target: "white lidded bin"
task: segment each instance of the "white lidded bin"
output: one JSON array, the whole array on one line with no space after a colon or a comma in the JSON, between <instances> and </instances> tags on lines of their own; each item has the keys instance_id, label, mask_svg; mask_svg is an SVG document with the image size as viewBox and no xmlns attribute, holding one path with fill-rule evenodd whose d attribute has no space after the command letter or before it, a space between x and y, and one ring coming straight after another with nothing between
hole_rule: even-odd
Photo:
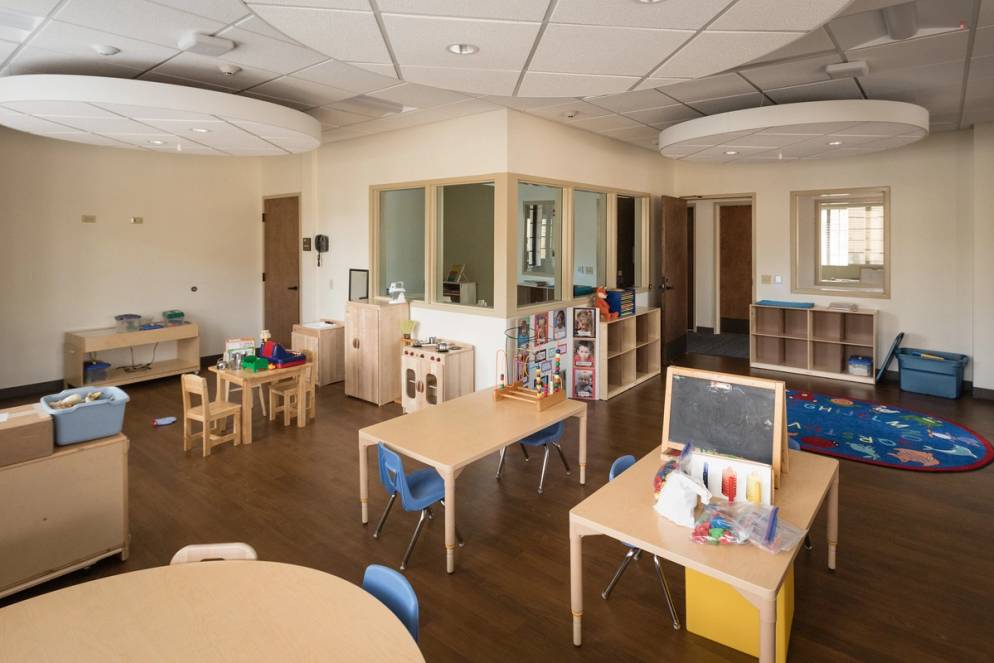
<instances>
[{"instance_id":1,"label":"white lidded bin","mask_svg":"<svg viewBox=\"0 0 994 663\"><path fill-rule=\"evenodd\" d=\"M43 397L40 402L44 411L52 417L54 426L54 441L57 446L63 446L115 435L122 430L125 406L129 399L124 391L116 387L83 387L64 390L56 394ZM88 394L97 391L102 392L103 396L99 400L84 401L66 409L54 409L51 405L75 393L85 399Z\"/></svg>"}]
</instances>

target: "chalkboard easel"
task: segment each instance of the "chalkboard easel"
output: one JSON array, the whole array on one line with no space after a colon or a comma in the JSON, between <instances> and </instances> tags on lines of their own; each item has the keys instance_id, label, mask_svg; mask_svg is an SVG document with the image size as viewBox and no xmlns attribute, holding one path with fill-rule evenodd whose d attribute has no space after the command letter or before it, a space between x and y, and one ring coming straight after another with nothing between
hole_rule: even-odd
<instances>
[{"instance_id":1,"label":"chalkboard easel","mask_svg":"<svg viewBox=\"0 0 994 663\"><path fill-rule=\"evenodd\" d=\"M671 366L667 370L662 433L662 454L669 449L681 450L687 443L692 443L697 451L741 458L772 466L775 486L779 485L781 471L788 471L785 383L780 381Z\"/></svg>"}]
</instances>

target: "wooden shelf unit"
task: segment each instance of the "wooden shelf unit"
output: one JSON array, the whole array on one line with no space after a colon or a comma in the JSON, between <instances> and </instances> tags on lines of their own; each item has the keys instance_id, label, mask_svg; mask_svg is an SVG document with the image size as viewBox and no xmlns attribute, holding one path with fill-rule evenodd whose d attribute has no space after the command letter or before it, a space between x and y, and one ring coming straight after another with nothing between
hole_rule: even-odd
<instances>
[{"instance_id":1,"label":"wooden shelf unit","mask_svg":"<svg viewBox=\"0 0 994 663\"><path fill-rule=\"evenodd\" d=\"M68 387L84 387L84 364L90 353L169 342L176 342L176 358L156 361L144 370L128 371L122 366L108 368L107 380L85 383L85 386L117 386L186 373L200 371L199 328L194 322L181 325L168 326L158 329L124 332L117 332L116 328L107 328L66 332L64 344L64 384Z\"/></svg>"},{"instance_id":2,"label":"wooden shelf unit","mask_svg":"<svg viewBox=\"0 0 994 663\"><path fill-rule=\"evenodd\" d=\"M803 309L755 305L751 305L750 345L750 365L754 368L782 371L873 384L877 361L876 350L877 310L859 309L854 312L831 310L826 307ZM873 366L870 376L853 375L847 372L848 361L851 356L866 356L872 358Z\"/></svg>"},{"instance_id":3,"label":"wooden shelf unit","mask_svg":"<svg viewBox=\"0 0 994 663\"><path fill-rule=\"evenodd\" d=\"M602 400L607 400L661 373L661 311L657 308L639 308L634 315L609 321L599 321L598 329L602 351L598 361L598 392Z\"/></svg>"}]
</instances>

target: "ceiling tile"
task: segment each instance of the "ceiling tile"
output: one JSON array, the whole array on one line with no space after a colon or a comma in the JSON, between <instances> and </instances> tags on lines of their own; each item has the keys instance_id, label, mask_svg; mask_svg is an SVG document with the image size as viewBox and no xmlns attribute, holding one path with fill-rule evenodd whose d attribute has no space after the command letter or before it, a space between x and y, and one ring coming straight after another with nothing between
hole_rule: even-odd
<instances>
[{"instance_id":1,"label":"ceiling tile","mask_svg":"<svg viewBox=\"0 0 994 663\"><path fill-rule=\"evenodd\" d=\"M569 125L596 132L601 132L625 129L646 129L645 125L622 115L612 114L599 117L589 118L582 118L568 121Z\"/></svg>"},{"instance_id":2,"label":"ceiling tile","mask_svg":"<svg viewBox=\"0 0 994 663\"><path fill-rule=\"evenodd\" d=\"M559 0L551 19L553 22L605 26L626 26L630 27L699 30L719 12L735 0L668 0L664 2L652 4L637 3L630 0Z\"/></svg>"},{"instance_id":3,"label":"ceiling tile","mask_svg":"<svg viewBox=\"0 0 994 663\"><path fill-rule=\"evenodd\" d=\"M231 23L251 13L241 0L151 0L155 3L226 23Z\"/></svg>"},{"instance_id":4,"label":"ceiling tile","mask_svg":"<svg viewBox=\"0 0 994 663\"><path fill-rule=\"evenodd\" d=\"M658 141L659 130L639 125L641 126L636 127L624 128L616 130L610 130L602 132L607 136L625 141L634 141L643 142L651 144Z\"/></svg>"},{"instance_id":5,"label":"ceiling tile","mask_svg":"<svg viewBox=\"0 0 994 663\"><path fill-rule=\"evenodd\" d=\"M878 11L867 11L837 18L829 23L828 28L842 49L847 50L871 43L887 36L887 29L883 19L883 15Z\"/></svg>"},{"instance_id":6,"label":"ceiling tile","mask_svg":"<svg viewBox=\"0 0 994 663\"><path fill-rule=\"evenodd\" d=\"M616 112L627 112L658 107L672 103L668 97L664 96L654 89L628 92L617 95L608 95L596 97L588 97L585 101L606 109Z\"/></svg>"},{"instance_id":7,"label":"ceiling tile","mask_svg":"<svg viewBox=\"0 0 994 663\"><path fill-rule=\"evenodd\" d=\"M74 132L70 133L53 133L44 135L52 138L91 145L112 147L128 149L137 149L136 146L125 143L112 138L84 132Z\"/></svg>"},{"instance_id":8,"label":"ceiling tile","mask_svg":"<svg viewBox=\"0 0 994 663\"><path fill-rule=\"evenodd\" d=\"M976 31L972 54L972 57L978 57L994 55L994 26L981 29Z\"/></svg>"},{"instance_id":9,"label":"ceiling tile","mask_svg":"<svg viewBox=\"0 0 994 663\"><path fill-rule=\"evenodd\" d=\"M843 59L835 53L808 58L803 58L780 63L742 69L740 73L753 84L762 89L777 88L814 82L829 80L829 76L824 72L827 65L839 63Z\"/></svg>"},{"instance_id":10,"label":"ceiling tile","mask_svg":"<svg viewBox=\"0 0 994 663\"><path fill-rule=\"evenodd\" d=\"M410 83L404 83L394 87L370 93L368 96L414 108L427 108L465 100L466 96L458 93Z\"/></svg>"},{"instance_id":11,"label":"ceiling tile","mask_svg":"<svg viewBox=\"0 0 994 663\"><path fill-rule=\"evenodd\" d=\"M401 66L414 65L437 67L518 70L522 68L535 41L540 24L508 21L492 21L384 14L382 17L394 52ZM455 43L468 43L479 47L479 52L468 56L456 55L449 52L447 46Z\"/></svg>"},{"instance_id":12,"label":"ceiling tile","mask_svg":"<svg viewBox=\"0 0 994 663\"><path fill-rule=\"evenodd\" d=\"M940 64L890 70L880 74L872 74L858 79L869 99L881 99L899 101L924 105L937 93L951 93L951 101L958 104L965 62L949 62Z\"/></svg>"},{"instance_id":13,"label":"ceiling tile","mask_svg":"<svg viewBox=\"0 0 994 663\"><path fill-rule=\"evenodd\" d=\"M272 38L290 42L295 41L290 38L254 14L250 14L249 16L235 23L235 27L251 32Z\"/></svg>"},{"instance_id":14,"label":"ceiling tile","mask_svg":"<svg viewBox=\"0 0 994 663\"><path fill-rule=\"evenodd\" d=\"M748 61L775 48L780 47L802 35L794 32L722 32L708 31L702 32L651 74L656 77L697 78L738 65L744 60Z\"/></svg>"},{"instance_id":15,"label":"ceiling tile","mask_svg":"<svg viewBox=\"0 0 994 663\"><path fill-rule=\"evenodd\" d=\"M566 122L570 120L580 120L611 115L611 112L583 101L574 99L574 100L565 101L559 105L527 110L531 114L562 122Z\"/></svg>"},{"instance_id":16,"label":"ceiling tile","mask_svg":"<svg viewBox=\"0 0 994 663\"><path fill-rule=\"evenodd\" d=\"M156 131L145 124L134 121L127 118L113 116L115 117L62 117L57 120L61 123L80 130L103 134L133 134L156 133Z\"/></svg>"},{"instance_id":17,"label":"ceiling tile","mask_svg":"<svg viewBox=\"0 0 994 663\"><path fill-rule=\"evenodd\" d=\"M690 102L699 100L723 97L756 92L755 88L740 76L734 73L728 73L666 86L661 91L668 96L680 101Z\"/></svg>"},{"instance_id":18,"label":"ceiling tile","mask_svg":"<svg viewBox=\"0 0 994 663\"><path fill-rule=\"evenodd\" d=\"M742 95L737 95L704 100L700 100L690 103L693 107L708 115L716 114L749 108L753 108L769 104L762 94L754 91L754 92Z\"/></svg>"},{"instance_id":19,"label":"ceiling tile","mask_svg":"<svg viewBox=\"0 0 994 663\"><path fill-rule=\"evenodd\" d=\"M552 73L528 70L518 91L520 96L544 96L585 97L593 94L618 93L626 91L639 81L638 77L611 76L559 73Z\"/></svg>"},{"instance_id":20,"label":"ceiling tile","mask_svg":"<svg viewBox=\"0 0 994 663\"><path fill-rule=\"evenodd\" d=\"M284 106L301 111L306 111L315 107L315 104L309 101L297 101L258 93L250 90L239 93L245 96Z\"/></svg>"},{"instance_id":21,"label":"ceiling tile","mask_svg":"<svg viewBox=\"0 0 994 663\"><path fill-rule=\"evenodd\" d=\"M252 9L265 21L287 26L287 31L292 33L296 40L338 60L374 63L389 63L391 60L374 15L370 12L343 11L293 7L283 7L253 4ZM349 35L350 39L339 39L335 35Z\"/></svg>"},{"instance_id":22,"label":"ceiling tile","mask_svg":"<svg viewBox=\"0 0 994 663\"><path fill-rule=\"evenodd\" d=\"M363 115L335 109L331 107L312 109L309 114L318 119L322 126L331 127L337 127L346 126L368 121L371 117Z\"/></svg>"},{"instance_id":23,"label":"ceiling tile","mask_svg":"<svg viewBox=\"0 0 994 663\"><path fill-rule=\"evenodd\" d=\"M147 69L175 55L179 50L143 41L135 40L101 31L57 21L50 21L40 29L30 42L32 46L52 51L89 57L96 56L107 60L110 64L140 69ZM113 56L101 56L91 48L96 44L113 46L121 50Z\"/></svg>"},{"instance_id":24,"label":"ceiling tile","mask_svg":"<svg viewBox=\"0 0 994 663\"><path fill-rule=\"evenodd\" d=\"M821 28L810 33L786 45L756 59L752 63L768 62L830 51L836 52L835 46L825 29Z\"/></svg>"},{"instance_id":25,"label":"ceiling tile","mask_svg":"<svg viewBox=\"0 0 994 663\"><path fill-rule=\"evenodd\" d=\"M862 95L854 79L848 78L796 86L766 90L766 94L779 104L812 101L844 99L861 99Z\"/></svg>"},{"instance_id":26,"label":"ceiling tile","mask_svg":"<svg viewBox=\"0 0 994 663\"><path fill-rule=\"evenodd\" d=\"M150 75L163 75L197 81L231 91L240 91L281 76L277 72L245 66L236 74L229 76L222 73L218 67L227 60L187 52L183 52L152 70ZM143 79L152 79L147 74Z\"/></svg>"},{"instance_id":27,"label":"ceiling tile","mask_svg":"<svg viewBox=\"0 0 994 663\"><path fill-rule=\"evenodd\" d=\"M561 97L526 97L494 96L483 96L484 100L489 101L495 104L522 111L527 111L532 109L559 105L563 104L565 100Z\"/></svg>"},{"instance_id":28,"label":"ceiling tile","mask_svg":"<svg viewBox=\"0 0 994 663\"><path fill-rule=\"evenodd\" d=\"M183 35L192 31L198 31L212 34L223 27L223 23L141 0L130 0L124 3L117 0L70 0L54 14L60 20L174 48Z\"/></svg>"},{"instance_id":29,"label":"ceiling tile","mask_svg":"<svg viewBox=\"0 0 994 663\"><path fill-rule=\"evenodd\" d=\"M60 0L0 0L0 8L6 9L34 16L45 16L59 4Z\"/></svg>"},{"instance_id":30,"label":"ceiling tile","mask_svg":"<svg viewBox=\"0 0 994 663\"><path fill-rule=\"evenodd\" d=\"M5 107L20 112L46 118L71 117L99 117L112 118L117 117L113 112L82 102L50 101L30 101L28 102L16 102L6 103Z\"/></svg>"},{"instance_id":31,"label":"ceiling tile","mask_svg":"<svg viewBox=\"0 0 994 663\"><path fill-rule=\"evenodd\" d=\"M0 123L8 127L32 133L52 133L65 132L71 130L68 126L55 121L51 121L24 114L14 112L0 107Z\"/></svg>"},{"instance_id":32,"label":"ceiling tile","mask_svg":"<svg viewBox=\"0 0 994 663\"><path fill-rule=\"evenodd\" d=\"M386 77L396 79L397 77L397 73L396 69L392 63L376 63L350 62L349 64L366 71Z\"/></svg>"},{"instance_id":33,"label":"ceiling tile","mask_svg":"<svg viewBox=\"0 0 994 663\"><path fill-rule=\"evenodd\" d=\"M294 77L319 83L358 93L365 93L396 85L400 82L397 78L384 76L344 63L334 60L327 61L293 73Z\"/></svg>"},{"instance_id":34,"label":"ceiling tile","mask_svg":"<svg viewBox=\"0 0 994 663\"><path fill-rule=\"evenodd\" d=\"M452 118L461 117L500 110L500 106L479 98L473 98L442 106L437 109L440 114Z\"/></svg>"},{"instance_id":35,"label":"ceiling tile","mask_svg":"<svg viewBox=\"0 0 994 663\"><path fill-rule=\"evenodd\" d=\"M808 32L820 26L824 21L824 14L829 12L833 14L843 10L852 0L809 0L785 2L781 0L740 0L708 27L717 30L790 30Z\"/></svg>"},{"instance_id":36,"label":"ceiling tile","mask_svg":"<svg viewBox=\"0 0 994 663\"><path fill-rule=\"evenodd\" d=\"M541 72L552 72L588 74L644 76L694 34L686 31L679 31L550 24L543 35L530 64L530 70ZM598 49L589 48L591 43L600 44Z\"/></svg>"},{"instance_id":37,"label":"ceiling tile","mask_svg":"<svg viewBox=\"0 0 994 663\"><path fill-rule=\"evenodd\" d=\"M139 79L155 82L165 83L177 85L183 85L217 91L231 93L231 89L208 83L196 80L167 75L152 71L141 75Z\"/></svg>"},{"instance_id":38,"label":"ceiling tile","mask_svg":"<svg viewBox=\"0 0 994 663\"><path fill-rule=\"evenodd\" d=\"M19 45L14 43L0 40L0 63L7 59L16 49Z\"/></svg>"},{"instance_id":39,"label":"ceiling tile","mask_svg":"<svg viewBox=\"0 0 994 663\"><path fill-rule=\"evenodd\" d=\"M378 0L378 5L381 12L387 13L414 14L469 18L484 18L533 21L541 21L549 4L548 0L501 0L497 2L490 0L461 0L457 3L450 0Z\"/></svg>"},{"instance_id":40,"label":"ceiling tile","mask_svg":"<svg viewBox=\"0 0 994 663\"><path fill-rule=\"evenodd\" d=\"M237 45L234 49L222 55L220 59L243 66L248 66L284 74L325 61L327 57L308 48L268 37L239 28L231 28L219 34L225 38L235 41Z\"/></svg>"},{"instance_id":41,"label":"ceiling tile","mask_svg":"<svg viewBox=\"0 0 994 663\"><path fill-rule=\"evenodd\" d=\"M371 11L371 7L368 0L246 0L246 4L251 6L261 4L266 5L289 6L340 10Z\"/></svg>"},{"instance_id":42,"label":"ceiling tile","mask_svg":"<svg viewBox=\"0 0 994 663\"><path fill-rule=\"evenodd\" d=\"M405 108L403 104L366 95L360 95L330 104L327 107L365 116L369 118L379 118L403 112Z\"/></svg>"},{"instance_id":43,"label":"ceiling tile","mask_svg":"<svg viewBox=\"0 0 994 663\"><path fill-rule=\"evenodd\" d=\"M148 123L149 120L156 121L169 121L206 122L217 121L213 116L185 111L131 105L113 104L100 104L101 107L116 114L130 117Z\"/></svg>"},{"instance_id":44,"label":"ceiling tile","mask_svg":"<svg viewBox=\"0 0 994 663\"><path fill-rule=\"evenodd\" d=\"M677 122L701 117L701 113L682 104L676 104L668 106L652 109L648 109L630 112L625 114L629 117L643 123L660 129Z\"/></svg>"},{"instance_id":45,"label":"ceiling tile","mask_svg":"<svg viewBox=\"0 0 994 663\"><path fill-rule=\"evenodd\" d=\"M515 86L520 75L519 70L476 70L453 68L404 65L401 67L404 78L417 80L425 84L447 89L458 89L471 94L488 95L511 95L514 91Z\"/></svg>"},{"instance_id":46,"label":"ceiling tile","mask_svg":"<svg viewBox=\"0 0 994 663\"><path fill-rule=\"evenodd\" d=\"M132 78L141 73L141 69L114 64L106 57L95 54L89 55L57 53L28 45L15 56L9 66L11 75L36 74L57 74L106 76Z\"/></svg>"},{"instance_id":47,"label":"ceiling tile","mask_svg":"<svg viewBox=\"0 0 994 663\"><path fill-rule=\"evenodd\" d=\"M724 144L729 147L735 148L740 147L754 147L779 148L787 145L805 140L804 136L775 134L768 134L757 132L742 137L727 141Z\"/></svg>"},{"instance_id":48,"label":"ceiling tile","mask_svg":"<svg viewBox=\"0 0 994 663\"><path fill-rule=\"evenodd\" d=\"M260 95L294 102L307 108L313 108L355 96L352 92L291 77L282 77L254 87L250 90L251 96Z\"/></svg>"},{"instance_id":49,"label":"ceiling tile","mask_svg":"<svg viewBox=\"0 0 994 663\"><path fill-rule=\"evenodd\" d=\"M983 27L994 26L994 3L990 0L981 0L981 4L979 16L978 27Z\"/></svg>"},{"instance_id":50,"label":"ceiling tile","mask_svg":"<svg viewBox=\"0 0 994 663\"><path fill-rule=\"evenodd\" d=\"M966 51L969 34L966 30L937 36L918 38L895 42L885 45L846 51L850 60L865 60L869 65L871 74L878 73L893 69L963 60L966 56Z\"/></svg>"},{"instance_id":51,"label":"ceiling tile","mask_svg":"<svg viewBox=\"0 0 994 663\"><path fill-rule=\"evenodd\" d=\"M0 6L0 39L18 44L24 42L44 20L44 15L34 15L13 11L8 11Z\"/></svg>"},{"instance_id":52,"label":"ceiling tile","mask_svg":"<svg viewBox=\"0 0 994 663\"><path fill-rule=\"evenodd\" d=\"M687 78L661 78L651 77L645 79L634 88L634 91L639 91L649 89L657 89L666 87L675 84L692 80Z\"/></svg>"}]
</instances>

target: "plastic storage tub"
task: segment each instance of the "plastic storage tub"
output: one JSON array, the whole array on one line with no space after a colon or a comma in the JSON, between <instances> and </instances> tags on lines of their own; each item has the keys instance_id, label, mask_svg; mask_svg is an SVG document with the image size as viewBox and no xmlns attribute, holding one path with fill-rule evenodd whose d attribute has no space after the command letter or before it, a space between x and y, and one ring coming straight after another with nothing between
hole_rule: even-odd
<instances>
[{"instance_id":1,"label":"plastic storage tub","mask_svg":"<svg viewBox=\"0 0 994 663\"><path fill-rule=\"evenodd\" d=\"M57 394L46 396L41 399L41 405L45 412L52 416L54 427L54 441L57 446L63 446L115 435L122 430L125 406L129 398L124 391L116 387L82 387L62 391ZM59 401L73 394L78 394L83 397L94 391L100 391L105 395L98 400L76 404L70 408L60 409L53 408L51 404Z\"/></svg>"},{"instance_id":2,"label":"plastic storage tub","mask_svg":"<svg viewBox=\"0 0 994 663\"><path fill-rule=\"evenodd\" d=\"M95 361L89 361L84 364L84 383L88 384L107 380L108 374L107 372L111 365L106 362L93 360Z\"/></svg>"},{"instance_id":3,"label":"plastic storage tub","mask_svg":"<svg viewBox=\"0 0 994 663\"><path fill-rule=\"evenodd\" d=\"M966 355L908 348L899 348L896 355L899 363L900 373L900 386L902 390L918 393L954 399L961 395L964 370L970 358ZM937 357L942 359L927 358L928 356Z\"/></svg>"}]
</instances>

